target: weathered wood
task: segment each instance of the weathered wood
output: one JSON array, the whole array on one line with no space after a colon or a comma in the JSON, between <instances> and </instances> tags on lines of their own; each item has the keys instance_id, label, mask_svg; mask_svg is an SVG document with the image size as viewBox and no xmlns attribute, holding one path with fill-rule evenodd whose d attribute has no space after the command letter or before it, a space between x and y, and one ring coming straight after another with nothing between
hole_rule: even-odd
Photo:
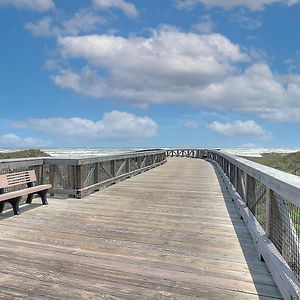
<instances>
[{"instance_id":1,"label":"weathered wood","mask_svg":"<svg viewBox=\"0 0 300 300\"><path fill-rule=\"evenodd\" d=\"M42 205L28 211L26 216L15 219L9 218L9 214L0 218L0 261L1 267L0 298L7 299L129 299L182 299L186 300L197 299L266 300L282 298L265 264L258 259L250 235L238 214L224 183L220 182L211 165L202 160L193 160L182 158L169 159L168 163L89 196L82 201L74 199L58 200L53 199L46 211Z\"/></svg>"},{"instance_id":2,"label":"weathered wood","mask_svg":"<svg viewBox=\"0 0 300 300\"><path fill-rule=\"evenodd\" d=\"M67 176L68 184L68 188L66 189L71 190L73 190L71 191L75 190L76 186L75 185L75 167L73 166L68 166ZM72 197L75 195L73 194L68 194L68 197Z\"/></svg>"},{"instance_id":3,"label":"weathered wood","mask_svg":"<svg viewBox=\"0 0 300 300\"><path fill-rule=\"evenodd\" d=\"M101 162L115 160L121 160L130 158L141 157L152 155L165 154L165 150L157 149L159 150L140 151L132 152L124 154L115 155L111 155L95 157L75 158L65 159L67 158L51 158L51 157L43 159L44 164L47 164L52 165L50 164L59 165L75 165L73 166L79 165L92 164L97 162Z\"/></svg>"},{"instance_id":4,"label":"weathered wood","mask_svg":"<svg viewBox=\"0 0 300 300\"><path fill-rule=\"evenodd\" d=\"M31 182L35 182L36 180L35 170L29 170L29 171L25 171L13 173L9 173L2 175L0 175L0 188L5 188L17 186L22 184L26 184Z\"/></svg>"},{"instance_id":5,"label":"weathered wood","mask_svg":"<svg viewBox=\"0 0 300 300\"><path fill-rule=\"evenodd\" d=\"M11 173L0 175L0 186L1 190L0 199L1 202L7 202L11 204L13 211L15 215L20 215L19 204L22 199L22 197L27 196L26 203L31 203L33 198L33 194L38 194L41 198L43 205L47 204L46 194L48 189L52 187L51 185L39 185L33 186L33 184L36 180L35 170L30 170L28 171L24 171L15 173ZM5 192L5 188L20 188L14 191ZM2 212L4 208L4 204L2 204L0 208L0 212ZM24 185L28 187L24 188Z\"/></svg>"}]
</instances>

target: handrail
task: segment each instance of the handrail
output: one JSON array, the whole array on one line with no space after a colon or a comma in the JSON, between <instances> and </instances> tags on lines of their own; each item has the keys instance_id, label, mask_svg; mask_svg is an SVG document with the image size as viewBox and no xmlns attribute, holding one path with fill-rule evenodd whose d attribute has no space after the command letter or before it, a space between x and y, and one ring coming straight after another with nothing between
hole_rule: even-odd
<instances>
[{"instance_id":1,"label":"handrail","mask_svg":"<svg viewBox=\"0 0 300 300\"><path fill-rule=\"evenodd\" d=\"M241 158L222 152L210 149L207 153L207 159L215 165L219 171L230 193L238 208L240 215L244 220L254 240L260 255L265 261L285 299L300 299L300 198L300 177L284 172Z\"/></svg>"},{"instance_id":2,"label":"handrail","mask_svg":"<svg viewBox=\"0 0 300 300\"><path fill-rule=\"evenodd\" d=\"M0 162L0 170L7 170L14 169L27 168L29 167L43 165L44 161L44 158L17 158L15 159L1 159Z\"/></svg>"},{"instance_id":3,"label":"handrail","mask_svg":"<svg viewBox=\"0 0 300 300\"><path fill-rule=\"evenodd\" d=\"M229 162L233 164L241 170L245 172L275 192L286 198L291 202L296 205L300 207L300 177L295 175L272 168L258 163L223 152L212 150L209 151L210 156L208 157L213 159L218 162L222 163L217 157L225 159ZM215 160L211 155L215 154Z\"/></svg>"}]
</instances>

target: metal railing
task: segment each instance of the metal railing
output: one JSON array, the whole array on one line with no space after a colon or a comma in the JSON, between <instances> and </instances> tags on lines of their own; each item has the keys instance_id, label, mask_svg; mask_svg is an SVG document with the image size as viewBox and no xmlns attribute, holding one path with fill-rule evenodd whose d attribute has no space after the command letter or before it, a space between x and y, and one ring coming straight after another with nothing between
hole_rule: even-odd
<instances>
[{"instance_id":1,"label":"metal railing","mask_svg":"<svg viewBox=\"0 0 300 300\"><path fill-rule=\"evenodd\" d=\"M274 169L248 160L217 151L210 150L207 154L207 159L217 164L222 173L241 214L257 245L258 251L267 264L285 299L300 299L299 287L300 271L300 177L280 171Z\"/></svg>"},{"instance_id":2,"label":"metal railing","mask_svg":"<svg viewBox=\"0 0 300 300\"><path fill-rule=\"evenodd\" d=\"M50 157L42 158L0 160L0 173L6 173L32 169L36 171L38 184L51 183L53 188L49 190L51 195L63 194L72 197L81 198L94 192L102 188L158 166L166 162L166 154L164 150L142 151L129 153L122 155L107 156L87 158L48 158Z\"/></svg>"}]
</instances>

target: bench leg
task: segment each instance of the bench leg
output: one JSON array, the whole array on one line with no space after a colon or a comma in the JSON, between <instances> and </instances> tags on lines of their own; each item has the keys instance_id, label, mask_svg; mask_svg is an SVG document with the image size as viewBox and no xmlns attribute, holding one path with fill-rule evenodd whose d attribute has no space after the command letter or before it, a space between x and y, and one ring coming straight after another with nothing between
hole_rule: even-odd
<instances>
[{"instance_id":1,"label":"bench leg","mask_svg":"<svg viewBox=\"0 0 300 300\"><path fill-rule=\"evenodd\" d=\"M47 192L48 191L40 191L42 192L38 192L38 194L41 198L42 202L43 205L47 205L48 203L46 196Z\"/></svg>"},{"instance_id":2,"label":"bench leg","mask_svg":"<svg viewBox=\"0 0 300 300\"><path fill-rule=\"evenodd\" d=\"M0 204L0 213L2 213L4 209L5 203L5 201L1 201Z\"/></svg>"},{"instance_id":3,"label":"bench leg","mask_svg":"<svg viewBox=\"0 0 300 300\"><path fill-rule=\"evenodd\" d=\"M34 194L29 194L27 197L26 203L32 203L33 198Z\"/></svg>"},{"instance_id":4,"label":"bench leg","mask_svg":"<svg viewBox=\"0 0 300 300\"><path fill-rule=\"evenodd\" d=\"M19 204L22 198L23 197L18 197L7 201L8 202L10 203L13 209L14 215L20 215L21 213L19 208Z\"/></svg>"}]
</instances>

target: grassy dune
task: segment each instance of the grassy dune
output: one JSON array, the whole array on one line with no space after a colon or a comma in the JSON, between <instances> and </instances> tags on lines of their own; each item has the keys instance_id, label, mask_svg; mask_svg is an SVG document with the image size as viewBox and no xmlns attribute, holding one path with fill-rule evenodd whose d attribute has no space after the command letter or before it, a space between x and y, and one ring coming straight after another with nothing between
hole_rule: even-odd
<instances>
[{"instance_id":1,"label":"grassy dune","mask_svg":"<svg viewBox=\"0 0 300 300\"><path fill-rule=\"evenodd\" d=\"M245 158L277 169L290 173L295 175L300 176L300 152L296 152L294 153L285 154L275 153L266 153L262 154L262 157L243 157Z\"/></svg>"},{"instance_id":2,"label":"grassy dune","mask_svg":"<svg viewBox=\"0 0 300 300\"><path fill-rule=\"evenodd\" d=\"M50 155L40 150L36 149L29 149L27 150L18 151L10 152L4 152L0 153L0 159L7 159L20 158L39 157L50 157Z\"/></svg>"}]
</instances>

